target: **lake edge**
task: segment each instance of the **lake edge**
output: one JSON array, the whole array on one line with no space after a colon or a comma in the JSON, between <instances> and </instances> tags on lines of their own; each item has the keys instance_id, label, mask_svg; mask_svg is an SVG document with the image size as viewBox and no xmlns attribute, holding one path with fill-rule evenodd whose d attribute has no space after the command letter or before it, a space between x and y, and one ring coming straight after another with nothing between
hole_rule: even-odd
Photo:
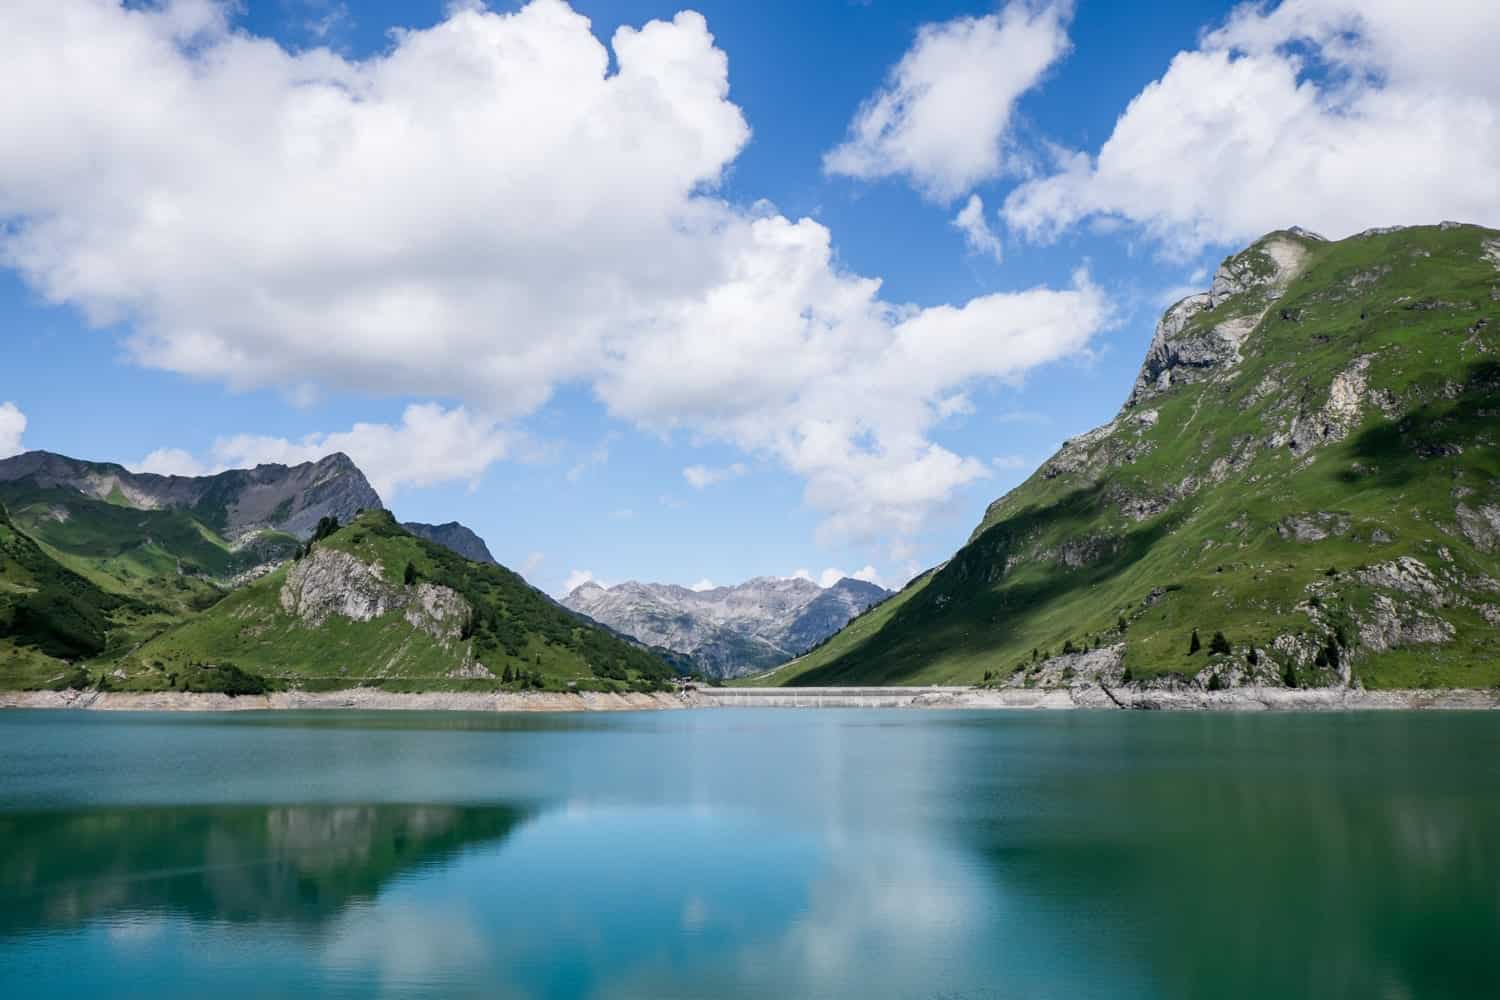
<instances>
[{"instance_id":1,"label":"lake edge","mask_svg":"<svg viewBox=\"0 0 1500 1000\"><path fill-rule=\"evenodd\" d=\"M1500 691L1484 689L1406 690L1374 691L1345 688L1292 689L1247 687L1221 691L1109 689L1083 685L1071 688L987 689L952 687L898 688L712 688L680 693L446 692L397 693L365 687L331 692L276 692L265 695L178 692L0 691L0 709L63 709L105 711L169 711L202 712L303 710L383 710L517 712L585 712L664 711L700 708L856 708L1018 710L1318 711L1465 710L1500 710Z\"/></svg>"}]
</instances>

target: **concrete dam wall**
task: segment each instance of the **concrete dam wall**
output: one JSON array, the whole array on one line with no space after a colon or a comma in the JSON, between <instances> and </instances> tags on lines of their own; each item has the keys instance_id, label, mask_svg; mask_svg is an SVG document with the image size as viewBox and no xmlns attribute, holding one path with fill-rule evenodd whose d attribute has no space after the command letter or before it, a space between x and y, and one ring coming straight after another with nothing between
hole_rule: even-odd
<instances>
[{"instance_id":1,"label":"concrete dam wall","mask_svg":"<svg viewBox=\"0 0 1500 1000\"><path fill-rule=\"evenodd\" d=\"M697 689L696 700L701 704L721 707L896 708L921 706L952 701L973 689L963 687L929 686L925 687L791 687L783 688L705 687Z\"/></svg>"}]
</instances>

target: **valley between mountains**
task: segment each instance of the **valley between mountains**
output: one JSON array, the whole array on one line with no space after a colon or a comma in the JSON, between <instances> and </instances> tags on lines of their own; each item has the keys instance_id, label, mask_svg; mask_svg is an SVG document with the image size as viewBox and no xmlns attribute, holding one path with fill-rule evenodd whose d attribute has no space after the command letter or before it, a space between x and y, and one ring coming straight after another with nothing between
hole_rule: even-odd
<instances>
[{"instance_id":1,"label":"valley between mountains","mask_svg":"<svg viewBox=\"0 0 1500 1000\"><path fill-rule=\"evenodd\" d=\"M204 477L163 477L37 451L0 461L0 689L249 694L377 689L387 692L586 691L638 694L667 690L685 676L768 686L965 685L1001 690L1159 691L1492 689L1500 680L1500 232L1447 223L1364 233L1335 243L1296 228L1270 234L1223 262L1209 288L1168 308L1116 418L1069 441L1018 487L994 502L963 548L892 595L871 583L764 578L704 591L651 583L581 586L558 603L494 560L484 541L461 524L399 523L354 463L340 453L294 467L270 465Z\"/></svg>"}]
</instances>

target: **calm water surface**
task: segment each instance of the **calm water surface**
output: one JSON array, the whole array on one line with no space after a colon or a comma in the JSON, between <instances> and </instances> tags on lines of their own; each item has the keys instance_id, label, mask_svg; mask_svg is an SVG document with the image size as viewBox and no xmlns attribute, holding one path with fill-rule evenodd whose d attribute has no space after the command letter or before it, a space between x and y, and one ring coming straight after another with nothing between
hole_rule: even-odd
<instances>
[{"instance_id":1,"label":"calm water surface","mask_svg":"<svg viewBox=\"0 0 1500 1000\"><path fill-rule=\"evenodd\" d=\"M391 713L185 715L0 712L0 996L789 997L1013 998L1140 997L1497 997L1500 989L1500 718L1479 714L1205 716L1144 713L972 713L751 709L618 715L520 716Z\"/></svg>"}]
</instances>

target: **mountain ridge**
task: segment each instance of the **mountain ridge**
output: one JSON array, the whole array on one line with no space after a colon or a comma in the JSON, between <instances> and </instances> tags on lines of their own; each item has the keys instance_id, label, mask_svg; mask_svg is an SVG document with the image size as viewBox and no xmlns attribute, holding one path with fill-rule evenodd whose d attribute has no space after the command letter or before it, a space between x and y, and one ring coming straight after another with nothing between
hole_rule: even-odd
<instances>
[{"instance_id":1,"label":"mountain ridge","mask_svg":"<svg viewBox=\"0 0 1500 1000\"><path fill-rule=\"evenodd\" d=\"M712 677L737 677L780 664L816 646L845 623L889 595L875 584L846 577L826 588L804 578L756 577L736 585L697 590L677 585L627 581L607 588L591 581L571 591L562 601L563 605L651 646L687 656L696 669Z\"/></svg>"},{"instance_id":2,"label":"mountain ridge","mask_svg":"<svg viewBox=\"0 0 1500 1000\"><path fill-rule=\"evenodd\" d=\"M499 565L482 538L466 526L455 520L439 524L428 524L420 522L402 522L403 527L416 536L443 546L458 555L476 562L492 565Z\"/></svg>"},{"instance_id":3,"label":"mountain ridge","mask_svg":"<svg viewBox=\"0 0 1500 1000\"><path fill-rule=\"evenodd\" d=\"M173 509L189 513L232 542L262 530L281 531L306 541L322 518L332 516L345 523L362 509L383 509L382 500L348 455L336 451L316 461L296 465L262 464L250 469L232 469L211 475L192 477L137 473L115 463L86 461L46 451L29 451L0 461L0 483L28 480L43 488L68 488L94 498L141 510Z\"/></svg>"}]
</instances>

